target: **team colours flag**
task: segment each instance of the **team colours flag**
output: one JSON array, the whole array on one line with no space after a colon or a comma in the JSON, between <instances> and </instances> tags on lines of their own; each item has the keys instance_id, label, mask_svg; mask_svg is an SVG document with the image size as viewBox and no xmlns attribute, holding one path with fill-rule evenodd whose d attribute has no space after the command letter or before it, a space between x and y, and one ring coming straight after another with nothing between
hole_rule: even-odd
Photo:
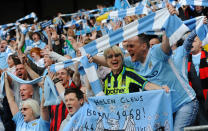
<instances>
[{"instance_id":1,"label":"team colours flag","mask_svg":"<svg viewBox=\"0 0 208 131\"><path fill-rule=\"evenodd\" d=\"M152 91L147 91L135 93L125 94L106 96L93 97L88 99L88 103L86 103L77 111L66 125L63 131L110 131L114 130L119 131L150 131L163 130L168 131L173 130L172 123L173 123L172 116L171 103L170 94L166 93L162 90L156 90Z\"/></svg>"}]
</instances>

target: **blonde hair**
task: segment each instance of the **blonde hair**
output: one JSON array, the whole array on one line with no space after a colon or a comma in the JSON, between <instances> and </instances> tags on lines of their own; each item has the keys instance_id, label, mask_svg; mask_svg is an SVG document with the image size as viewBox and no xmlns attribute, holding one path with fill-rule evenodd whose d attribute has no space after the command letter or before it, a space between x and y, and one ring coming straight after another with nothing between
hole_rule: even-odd
<instances>
[{"instance_id":1,"label":"blonde hair","mask_svg":"<svg viewBox=\"0 0 208 131\"><path fill-rule=\"evenodd\" d=\"M27 105L31 107L33 111L33 114L36 118L40 116L40 108L39 103L35 100L30 98L28 99L27 99L23 101L22 100L22 105Z\"/></svg>"},{"instance_id":2,"label":"blonde hair","mask_svg":"<svg viewBox=\"0 0 208 131\"><path fill-rule=\"evenodd\" d=\"M117 54L121 54L122 58L122 60L124 56L121 49L119 48L121 47L119 47L115 45L116 46L113 46L104 50L104 56L106 60L107 58L107 54L109 54L109 51L113 50L112 51Z\"/></svg>"}]
</instances>

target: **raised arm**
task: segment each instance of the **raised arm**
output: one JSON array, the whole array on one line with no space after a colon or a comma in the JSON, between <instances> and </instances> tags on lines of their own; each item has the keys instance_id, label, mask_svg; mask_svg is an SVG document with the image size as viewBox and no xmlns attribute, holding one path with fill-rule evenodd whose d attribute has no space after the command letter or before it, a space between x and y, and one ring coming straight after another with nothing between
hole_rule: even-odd
<instances>
[{"instance_id":1,"label":"raised arm","mask_svg":"<svg viewBox=\"0 0 208 131\"><path fill-rule=\"evenodd\" d=\"M43 83L45 82L41 82L40 86L42 89L42 94L41 107L41 116L43 120L48 121L50 120L48 107L44 106L45 101L44 94L44 84ZM44 78L43 81L45 80Z\"/></svg>"},{"instance_id":2,"label":"raised arm","mask_svg":"<svg viewBox=\"0 0 208 131\"><path fill-rule=\"evenodd\" d=\"M10 108L11 111L13 116L19 111L17 104L15 101L14 95L13 92L9 86L7 74L5 72L4 82L5 80L5 87L6 95Z\"/></svg>"},{"instance_id":3,"label":"raised arm","mask_svg":"<svg viewBox=\"0 0 208 131\"><path fill-rule=\"evenodd\" d=\"M171 50L170 43L169 45L169 40L166 35L167 34L163 34L161 47L164 53L168 55Z\"/></svg>"},{"instance_id":4,"label":"raised arm","mask_svg":"<svg viewBox=\"0 0 208 131\"><path fill-rule=\"evenodd\" d=\"M189 54L190 52L190 51L192 47L192 42L193 44L194 39L196 36L196 32L194 29L188 36L185 40L184 43L183 42L184 47Z\"/></svg>"},{"instance_id":5,"label":"raised arm","mask_svg":"<svg viewBox=\"0 0 208 131\"><path fill-rule=\"evenodd\" d=\"M18 50L21 50L24 45L25 39L25 35L22 33L20 33L21 38L20 39L19 43L18 44Z\"/></svg>"},{"instance_id":6,"label":"raised arm","mask_svg":"<svg viewBox=\"0 0 208 131\"><path fill-rule=\"evenodd\" d=\"M19 33L18 29L15 30L16 34L16 43L19 43L20 41L20 31Z\"/></svg>"},{"instance_id":7,"label":"raised arm","mask_svg":"<svg viewBox=\"0 0 208 131\"><path fill-rule=\"evenodd\" d=\"M40 77L36 72L32 70L30 66L25 62L24 64L25 68L32 79L35 79Z\"/></svg>"},{"instance_id":8,"label":"raised arm","mask_svg":"<svg viewBox=\"0 0 208 131\"><path fill-rule=\"evenodd\" d=\"M103 66L108 67L107 62L106 64L106 60L104 56L93 56L93 57L88 54L87 56L88 58L90 63L93 62L95 63Z\"/></svg>"},{"instance_id":9,"label":"raised arm","mask_svg":"<svg viewBox=\"0 0 208 131\"><path fill-rule=\"evenodd\" d=\"M59 78L56 78L56 76L52 71L51 73L49 69L48 71L48 75L54 83L58 92L60 97L61 97L62 101L64 101L64 95L65 89L61 82L57 79Z\"/></svg>"},{"instance_id":10,"label":"raised arm","mask_svg":"<svg viewBox=\"0 0 208 131\"><path fill-rule=\"evenodd\" d=\"M169 54L169 53L171 50L170 43L169 45L169 40L165 34L164 33L162 40L162 42L161 47L163 51L165 54ZM176 14L177 14L177 12L173 6L171 4L167 3L167 7L171 15Z\"/></svg>"},{"instance_id":11,"label":"raised arm","mask_svg":"<svg viewBox=\"0 0 208 131\"><path fill-rule=\"evenodd\" d=\"M52 41L50 28L48 27L46 27L45 31L46 31L48 38L48 42L49 50L52 51L53 50L52 45Z\"/></svg>"},{"instance_id":12,"label":"raised arm","mask_svg":"<svg viewBox=\"0 0 208 131\"><path fill-rule=\"evenodd\" d=\"M197 30L192 30L192 31L185 40L183 44L185 49L186 49L186 50L189 54L192 47L192 44L196 36L197 36L196 31ZM208 18L204 17L203 22L203 24L207 24L207 19Z\"/></svg>"}]
</instances>

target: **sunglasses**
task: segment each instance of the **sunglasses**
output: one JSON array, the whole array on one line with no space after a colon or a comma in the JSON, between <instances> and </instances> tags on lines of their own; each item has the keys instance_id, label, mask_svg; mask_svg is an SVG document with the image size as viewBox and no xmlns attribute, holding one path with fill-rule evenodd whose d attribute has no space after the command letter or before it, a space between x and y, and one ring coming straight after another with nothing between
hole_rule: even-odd
<instances>
[{"instance_id":1,"label":"sunglasses","mask_svg":"<svg viewBox=\"0 0 208 131\"><path fill-rule=\"evenodd\" d=\"M108 59L110 59L114 57L116 57L116 58L120 56L121 54L119 52L118 54L112 55L107 56Z\"/></svg>"}]
</instances>

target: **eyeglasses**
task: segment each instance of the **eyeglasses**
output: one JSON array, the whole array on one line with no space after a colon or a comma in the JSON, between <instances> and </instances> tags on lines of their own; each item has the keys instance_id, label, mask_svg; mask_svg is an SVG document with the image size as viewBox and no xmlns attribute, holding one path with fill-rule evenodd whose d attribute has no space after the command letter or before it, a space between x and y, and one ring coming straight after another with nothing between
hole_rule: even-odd
<instances>
[{"instance_id":1,"label":"eyeglasses","mask_svg":"<svg viewBox=\"0 0 208 131\"><path fill-rule=\"evenodd\" d=\"M109 59L114 58L112 57L116 57L116 58L120 56L121 54L119 52L118 54L112 55L112 54L106 57Z\"/></svg>"},{"instance_id":2,"label":"eyeglasses","mask_svg":"<svg viewBox=\"0 0 208 131\"><path fill-rule=\"evenodd\" d=\"M25 107L20 109L22 110L20 111L27 111L25 110L30 109Z\"/></svg>"}]
</instances>

